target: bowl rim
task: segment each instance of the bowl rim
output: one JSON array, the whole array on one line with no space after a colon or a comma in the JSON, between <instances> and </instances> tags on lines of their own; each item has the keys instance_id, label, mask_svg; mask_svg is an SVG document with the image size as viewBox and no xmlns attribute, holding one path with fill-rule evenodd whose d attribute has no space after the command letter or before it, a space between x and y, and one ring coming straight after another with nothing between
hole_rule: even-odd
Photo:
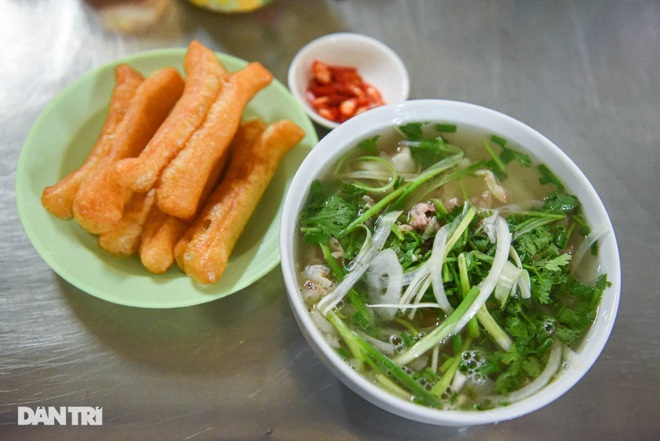
<instances>
[{"instance_id":1,"label":"bowl rim","mask_svg":"<svg viewBox=\"0 0 660 441\"><path fill-rule=\"evenodd\" d=\"M408 99L410 92L410 78L405 64L399 55L390 47L383 42L369 35L351 32L336 32L321 36L310 41L300 48L293 58L289 66L287 74L287 79L288 87L293 96L300 102L303 108L311 119L318 124L329 129L334 129L341 124L323 117L316 112L309 104L305 98L305 96L300 94L298 87L300 81L298 68L304 57L318 46L328 42L338 42L349 41L357 43L365 44L372 48L376 48L390 60L396 70L401 76L401 81L399 95L397 102L402 102Z\"/></svg>"},{"instance_id":2,"label":"bowl rim","mask_svg":"<svg viewBox=\"0 0 660 441\"><path fill-rule=\"evenodd\" d=\"M427 99L383 106L352 118L324 137L303 161L293 179L284 203L280 234L281 266L290 304L299 327L313 350L331 372L357 394L376 405L395 414L420 422L439 425L464 426L501 422L526 415L550 404L571 389L587 372L599 357L609 338L615 321L619 303L621 284L621 270L618 247L611 222L602 201L584 174L566 154L547 138L525 124L503 113L477 105L458 101ZM503 131L514 130L517 134L514 144L524 149L530 148L537 159L545 163L565 181L568 175L576 182L566 186L585 203L585 215L597 216L608 232L601 245L600 263L604 263L610 284L603 296L597 317L571 363L551 384L535 394L508 406L481 411L457 411L432 409L402 400L370 382L348 365L329 345L309 315L297 285L295 264L293 258L293 239L298 213L307 196L309 182L359 140L376 131L385 129L387 125L420 121L420 115L430 114L422 120L436 121L446 119L435 116L443 112L455 115L453 121L472 117L476 114L488 122L483 124L471 122L473 126L482 127L490 124L503 125ZM546 158L555 158L554 165L547 164ZM520 139L536 144L519 144ZM499 133L511 141L511 135ZM539 158L539 152L546 156Z\"/></svg>"}]
</instances>

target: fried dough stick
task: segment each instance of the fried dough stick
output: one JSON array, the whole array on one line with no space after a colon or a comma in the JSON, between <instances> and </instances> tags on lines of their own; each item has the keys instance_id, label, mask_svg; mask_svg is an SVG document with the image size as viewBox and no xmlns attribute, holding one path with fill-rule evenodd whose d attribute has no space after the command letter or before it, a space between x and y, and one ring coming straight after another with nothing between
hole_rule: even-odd
<instances>
[{"instance_id":1,"label":"fried dough stick","mask_svg":"<svg viewBox=\"0 0 660 441\"><path fill-rule=\"evenodd\" d=\"M87 232L99 234L113 229L123 217L124 208L132 194L131 190L119 185L114 178L114 167L117 160L138 155L154 134L182 93L185 82L174 68L165 68L158 71L148 78L140 85L115 133L111 148L95 172L82 182L73 202L74 217Z\"/></svg>"},{"instance_id":2,"label":"fried dough stick","mask_svg":"<svg viewBox=\"0 0 660 441\"><path fill-rule=\"evenodd\" d=\"M147 193L133 193L132 196L126 206L124 215L116 228L99 235L98 243L101 248L116 256L126 257L137 253L139 249L141 237L146 222L155 201L155 189Z\"/></svg>"},{"instance_id":3,"label":"fried dough stick","mask_svg":"<svg viewBox=\"0 0 660 441\"><path fill-rule=\"evenodd\" d=\"M174 262L174 247L189 227L192 221L180 219L163 212L155 203L145 225L140 246L140 258L146 269L155 274L165 273ZM202 198L200 200L200 206L204 203L211 192L215 188L228 160L230 151L227 151L218 162L212 171L204 189ZM234 139L239 138L240 129ZM254 137L258 136L259 132Z\"/></svg>"},{"instance_id":4,"label":"fried dough stick","mask_svg":"<svg viewBox=\"0 0 660 441\"><path fill-rule=\"evenodd\" d=\"M187 50L184 60L184 69L186 73L185 87L181 97L174 107L172 111L138 157L119 160L116 165L116 179L120 184L137 192L145 192L154 187L161 172L167 165L184 147L193 132L201 126L212 104L220 91L222 83L221 78L228 74L216 55L210 50L197 41L192 41Z\"/></svg>"},{"instance_id":5,"label":"fried dough stick","mask_svg":"<svg viewBox=\"0 0 660 441\"><path fill-rule=\"evenodd\" d=\"M262 119L253 119L241 124L235 135L225 156L226 159L235 152L240 149L248 149L257 142L259 138L267 128L267 124ZM182 257L187 246L197 230L194 226L185 230L185 233L176 244L174 253L177 264L180 268L184 268ZM216 188L211 188L207 185L207 190L213 191ZM201 216L205 215L202 212Z\"/></svg>"},{"instance_id":6,"label":"fried dough stick","mask_svg":"<svg viewBox=\"0 0 660 441\"><path fill-rule=\"evenodd\" d=\"M152 273L157 274L161 274L167 271L174 262L174 248L177 242L183 235L189 226L190 223L181 219L171 216L163 212L154 204L150 213L143 230L139 250L140 259L145 268Z\"/></svg>"},{"instance_id":7,"label":"fried dough stick","mask_svg":"<svg viewBox=\"0 0 660 441\"><path fill-rule=\"evenodd\" d=\"M253 96L272 81L272 74L259 63L254 62L224 78L221 90L201 127L193 134L184 148L164 169L157 185L157 204L162 211L182 219L191 219L197 210L205 186L212 171L225 153L239 126L244 109Z\"/></svg>"},{"instance_id":8,"label":"fried dough stick","mask_svg":"<svg viewBox=\"0 0 660 441\"><path fill-rule=\"evenodd\" d=\"M182 270L195 280L205 284L217 282L225 271L230 254L273 176L283 156L303 139L306 133L298 126L289 120L282 120L268 126L255 141L247 145L235 145L227 172L204 206L191 228L177 245L175 255Z\"/></svg>"},{"instance_id":9,"label":"fried dough stick","mask_svg":"<svg viewBox=\"0 0 660 441\"><path fill-rule=\"evenodd\" d=\"M62 219L71 219L73 215L72 207L74 198L82 182L95 170L111 148L113 135L124 116L131 100L137 89L144 79L142 75L126 64L121 64L116 66L114 70L115 84L110 100L108 112L97 141L80 167L70 173L57 183L44 189L41 198L42 205L52 214Z\"/></svg>"}]
</instances>

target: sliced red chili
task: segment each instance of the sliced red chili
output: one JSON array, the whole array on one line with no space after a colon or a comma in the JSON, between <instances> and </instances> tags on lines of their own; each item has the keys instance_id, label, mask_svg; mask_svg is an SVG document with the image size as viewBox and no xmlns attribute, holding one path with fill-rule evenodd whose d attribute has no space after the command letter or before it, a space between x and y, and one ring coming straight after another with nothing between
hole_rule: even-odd
<instances>
[{"instance_id":1,"label":"sliced red chili","mask_svg":"<svg viewBox=\"0 0 660 441\"><path fill-rule=\"evenodd\" d=\"M374 107L385 104L377 87L363 81L356 68L351 66L333 66L318 60L314 60L311 67L312 77L309 82L306 93L308 101L321 116L336 122L343 122L353 116Z\"/></svg>"}]
</instances>

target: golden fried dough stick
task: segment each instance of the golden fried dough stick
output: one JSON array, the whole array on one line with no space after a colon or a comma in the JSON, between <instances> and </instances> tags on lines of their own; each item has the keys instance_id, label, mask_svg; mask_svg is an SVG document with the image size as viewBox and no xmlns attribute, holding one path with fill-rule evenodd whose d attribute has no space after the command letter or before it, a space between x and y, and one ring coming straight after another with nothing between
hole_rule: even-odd
<instances>
[{"instance_id":1,"label":"golden fried dough stick","mask_svg":"<svg viewBox=\"0 0 660 441\"><path fill-rule=\"evenodd\" d=\"M154 186L161 172L185 145L192 134L203 122L209 109L220 91L222 77L229 74L213 52L197 41L192 41L189 46L184 59L184 68L186 75L184 92L172 111L138 157L119 160L116 166L116 179L122 185L138 192L146 192Z\"/></svg>"},{"instance_id":2,"label":"golden fried dough stick","mask_svg":"<svg viewBox=\"0 0 660 441\"><path fill-rule=\"evenodd\" d=\"M161 274L168 270L170 266L174 263L174 252L175 246L189 228L191 221L178 218L165 213L160 210L155 203L144 229L140 247L140 258L146 269L155 274ZM218 182L218 179L225 165L227 155L225 155L213 172L204 191L205 196L199 201L205 201L208 194L214 189Z\"/></svg>"},{"instance_id":3,"label":"golden fried dough stick","mask_svg":"<svg viewBox=\"0 0 660 441\"><path fill-rule=\"evenodd\" d=\"M143 229L139 251L141 261L147 270L155 274L160 274L166 272L174 262L174 248L178 240L182 237L190 223L164 213L154 204Z\"/></svg>"},{"instance_id":4,"label":"golden fried dough stick","mask_svg":"<svg viewBox=\"0 0 660 441\"><path fill-rule=\"evenodd\" d=\"M225 270L230 254L273 176L282 157L300 141L305 135L304 131L292 121L284 120L271 124L252 145L240 146L234 151L227 172L204 206L192 227L192 235L185 238L187 242L181 256L177 261L181 262L182 270L195 280L205 284L217 282Z\"/></svg>"},{"instance_id":5,"label":"golden fried dough stick","mask_svg":"<svg viewBox=\"0 0 660 441\"><path fill-rule=\"evenodd\" d=\"M174 261L174 250L175 246L189 228L191 221L181 219L162 212L155 203L144 227L140 248L140 258L146 269L155 274L160 274L167 271ZM213 169L204 189L200 203L204 202L216 186L228 160L229 150L222 157ZM265 124L259 121L261 126L265 129ZM240 129L234 139L239 138ZM253 135L253 141L260 132Z\"/></svg>"},{"instance_id":6,"label":"golden fried dough stick","mask_svg":"<svg viewBox=\"0 0 660 441\"><path fill-rule=\"evenodd\" d=\"M114 255L124 257L132 255L138 252L142 233L148 216L154 205L155 197L155 189L147 193L133 193L125 208L125 213L117 227L107 232L100 234L98 240L99 246L103 249Z\"/></svg>"},{"instance_id":7,"label":"golden fried dough stick","mask_svg":"<svg viewBox=\"0 0 660 441\"><path fill-rule=\"evenodd\" d=\"M249 149L259 138L267 128L267 124L262 119L252 119L241 124L234 137L227 152L223 157L225 161L236 151L240 149ZM179 267L183 269L183 255L188 243L192 238L197 228L188 228L185 233L176 244L174 251L175 258ZM209 182L205 191L209 192L215 189Z\"/></svg>"},{"instance_id":8,"label":"golden fried dough stick","mask_svg":"<svg viewBox=\"0 0 660 441\"><path fill-rule=\"evenodd\" d=\"M95 172L82 182L73 202L74 217L87 232L99 234L113 229L122 218L125 205L131 197L132 191L119 185L114 178L114 167L117 160L138 155L164 120L183 91L184 81L179 73L174 68L164 68L153 74L141 84L132 99L124 117L116 129L111 149L100 164Z\"/></svg>"},{"instance_id":9,"label":"golden fried dough stick","mask_svg":"<svg viewBox=\"0 0 660 441\"><path fill-rule=\"evenodd\" d=\"M52 214L62 219L69 219L73 218L72 206L75 195L84 179L95 170L102 159L110 150L114 133L125 114L131 100L137 89L144 79L142 75L126 64L120 64L114 68L115 85L111 96L107 115L100 133L94 146L81 166L75 170L71 172L56 184L47 187L43 190L41 198L42 205Z\"/></svg>"},{"instance_id":10,"label":"golden fried dough stick","mask_svg":"<svg viewBox=\"0 0 660 441\"><path fill-rule=\"evenodd\" d=\"M161 210L176 217L189 220L195 214L206 183L218 160L223 156L239 126L245 106L255 94L271 82L272 74L259 63L253 62L244 68L224 78L222 88L203 124L191 137L186 145L162 172L157 188L157 203Z\"/></svg>"}]
</instances>

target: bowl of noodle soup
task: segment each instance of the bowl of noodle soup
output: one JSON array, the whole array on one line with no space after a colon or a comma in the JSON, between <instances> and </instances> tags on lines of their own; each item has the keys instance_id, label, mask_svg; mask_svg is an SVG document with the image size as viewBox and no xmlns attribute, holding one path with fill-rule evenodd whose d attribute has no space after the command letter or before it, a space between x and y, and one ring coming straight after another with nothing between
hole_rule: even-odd
<instances>
[{"instance_id":1,"label":"bowl of noodle soup","mask_svg":"<svg viewBox=\"0 0 660 441\"><path fill-rule=\"evenodd\" d=\"M572 388L596 362L608 339L616 317L620 293L620 263L617 243L607 211L590 181L560 148L531 127L502 113L473 104L442 100L414 100L377 108L349 120L325 136L304 160L292 181L284 205L280 234L281 265L291 307L302 333L321 361L343 384L374 405L408 419L436 425L463 426L494 423L520 417L550 404Z\"/></svg>"}]
</instances>

